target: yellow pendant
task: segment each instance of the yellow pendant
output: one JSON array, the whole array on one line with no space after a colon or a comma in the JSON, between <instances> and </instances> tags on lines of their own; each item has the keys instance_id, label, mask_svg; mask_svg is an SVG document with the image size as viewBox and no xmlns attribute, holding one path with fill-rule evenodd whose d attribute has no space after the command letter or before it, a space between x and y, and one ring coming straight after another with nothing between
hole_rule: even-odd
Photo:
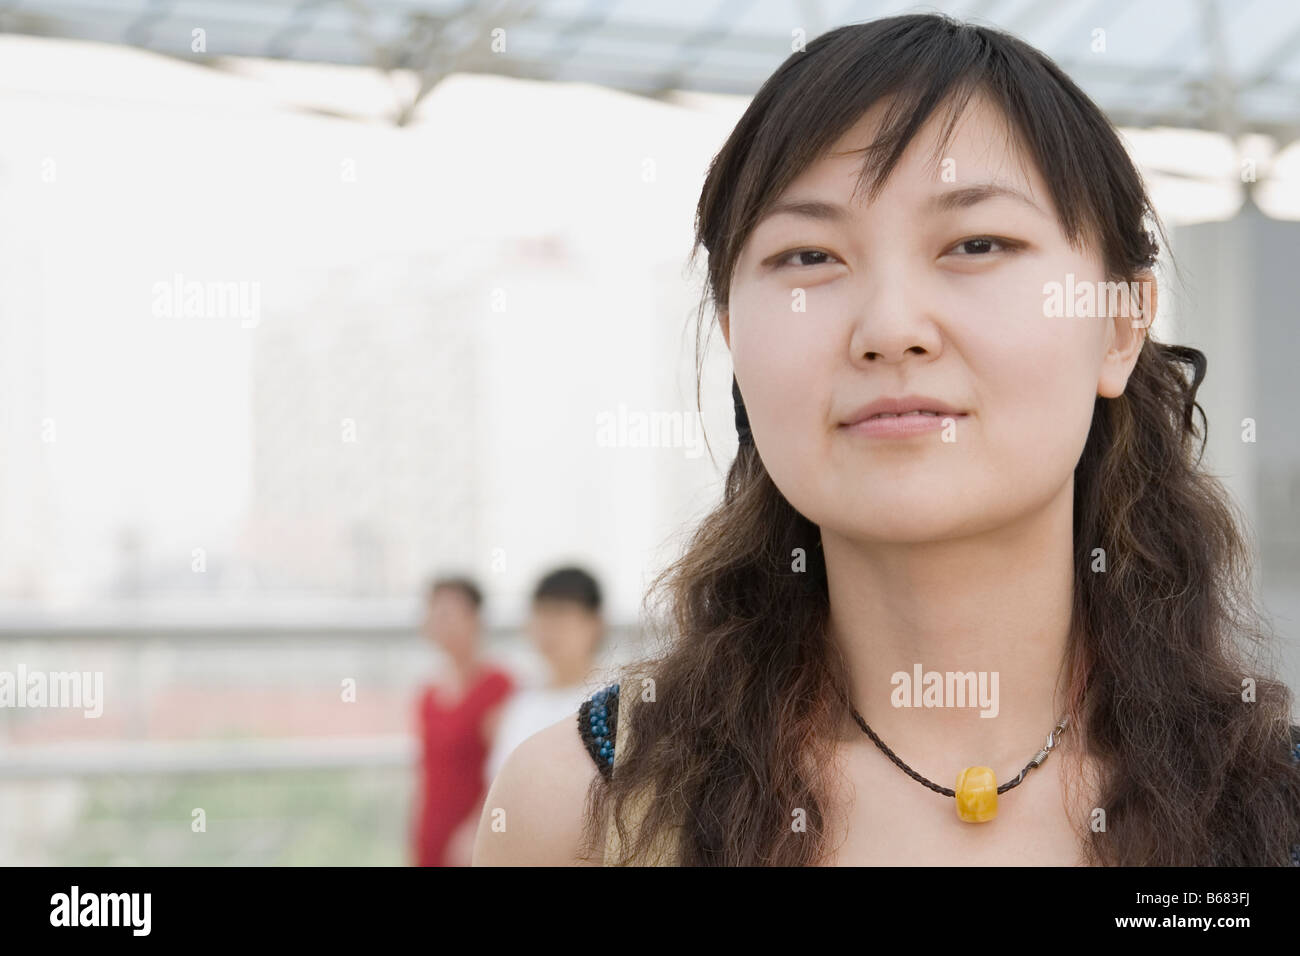
<instances>
[{"instance_id":1,"label":"yellow pendant","mask_svg":"<svg viewBox=\"0 0 1300 956\"><path fill-rule=\"evenodd\" d=\"M996 817L997 809L997 784L994 772L991 768L978 766L965 768L958 775L955 788L957 814L962 821L975 823L990 821Z\"/></svg>"}]
</instances>

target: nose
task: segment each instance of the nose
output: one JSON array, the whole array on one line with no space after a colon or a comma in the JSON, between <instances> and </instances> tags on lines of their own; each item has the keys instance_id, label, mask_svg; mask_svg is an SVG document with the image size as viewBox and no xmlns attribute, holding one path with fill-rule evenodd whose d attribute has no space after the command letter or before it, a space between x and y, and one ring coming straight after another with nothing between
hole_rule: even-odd
<instances>
[{"instance_id":1,"label":"nose","mask_svg":"<svg viewBox=\"0 0 1300 956\"><path fill-rule=\"evenodd\" d=\"M850 342L850 360L857 365L898 364L913 355L935 358L942 348L942 335L936 315L925 302L924 290L920 284L909 280L901 267L896 265L888 273L865 279L870 288L860 297Z\"/></svg>"}]
</instances>

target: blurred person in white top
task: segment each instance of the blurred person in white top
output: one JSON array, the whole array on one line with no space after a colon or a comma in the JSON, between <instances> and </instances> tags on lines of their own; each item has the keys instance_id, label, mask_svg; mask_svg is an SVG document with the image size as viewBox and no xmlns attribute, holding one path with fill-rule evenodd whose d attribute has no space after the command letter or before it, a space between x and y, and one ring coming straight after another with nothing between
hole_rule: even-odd
<instances>
[{"instance_id":1,"label":"blurred person in white top","mask_svg":"<svg viewBox=\"0 0 1300 956\"><path fill-rule=\"evenodd\" d=\"M563 567L546 574L535 588L528 625L529 638L547 665L548 677L544 684L521 688L505 704L485 767L485 781L489 786L511 752L533 734L575 712L593 689L590 685L597 652L604 638L605 624L601 608L602 598L599 584L591 574L578 567Z\"/></svg>"}]
</instances>

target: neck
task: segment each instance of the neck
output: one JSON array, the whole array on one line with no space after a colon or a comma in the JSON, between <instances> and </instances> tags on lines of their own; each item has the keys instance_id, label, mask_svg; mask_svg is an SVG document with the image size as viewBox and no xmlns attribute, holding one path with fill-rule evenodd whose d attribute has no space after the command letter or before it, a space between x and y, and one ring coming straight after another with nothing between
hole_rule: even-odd
<instances>
[{"instance_id":1,"label":"neck","mask_svg":"<svg viewBox=\"0 0 1300 956\"><path fill-rule=\"evenodd\" d=\"M478 655L469 655L460 657L452 657L450 672L451 683L458 688L464 688L473 680L478 673L482 665Z\"/></svg>"},{"instance_id":2,"label":"neck","mask_svg":"<svg viewBox=\"0 0 1300 956\"><path fill-rule=\"evenodd\" d=\"M822 529L830 606L830 632L848 667L850 701L874 732L906 764L935 782L951 787L958 770L971 765L991 766L1001 783L1020 771L1065 712L1064 662L1070 633L1073 586L1072 482L1046 507L1016 522L983 534L923 543L865 542ZM959 683L969 691L971 681L949 681L947 672L974 673L974 697L968 692L964 703L948 689ZM850 715L846 715L844 732L875 748ZM938 672L944 679L936 688L923 679L927 672ZM921 688L914 687L918 666L923 676ZM942 706L926 706L927 697Z\"/></svg>"}]
</instances>

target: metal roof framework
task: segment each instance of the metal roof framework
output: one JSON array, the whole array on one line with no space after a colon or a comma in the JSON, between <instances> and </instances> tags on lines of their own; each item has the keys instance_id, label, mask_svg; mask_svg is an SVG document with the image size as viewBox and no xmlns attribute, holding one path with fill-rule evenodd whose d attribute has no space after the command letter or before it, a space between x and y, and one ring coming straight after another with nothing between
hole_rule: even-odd
<instances>
[{"instance_id":1,"label":"metal roof framework","mask_svg":"<svg viewBox=\"0 0 1300 956\"><path fill-rule=\"evenodd\" d=\"M1223 133L1235 140L1248 132L1269 135L1281 148L1300 138L1300 4L1287 0L943 0L923 6L890 2L785 0L469 0L0 0L0 32L80 39L135 47L220 68L229 57L254 57L414 71L419 83L392 115L398 125L410 122L421 99L451 72L484 73L531 79L596 84L645 96L663 97L676 90L751 95L790 52L798 30L807 39L838 25L909 11L935 10L1014 32L1055 59L1121 127L1185 127ZM193 50L195 30L202 30L205 49Z\"/></svg>"}]
</instances>

